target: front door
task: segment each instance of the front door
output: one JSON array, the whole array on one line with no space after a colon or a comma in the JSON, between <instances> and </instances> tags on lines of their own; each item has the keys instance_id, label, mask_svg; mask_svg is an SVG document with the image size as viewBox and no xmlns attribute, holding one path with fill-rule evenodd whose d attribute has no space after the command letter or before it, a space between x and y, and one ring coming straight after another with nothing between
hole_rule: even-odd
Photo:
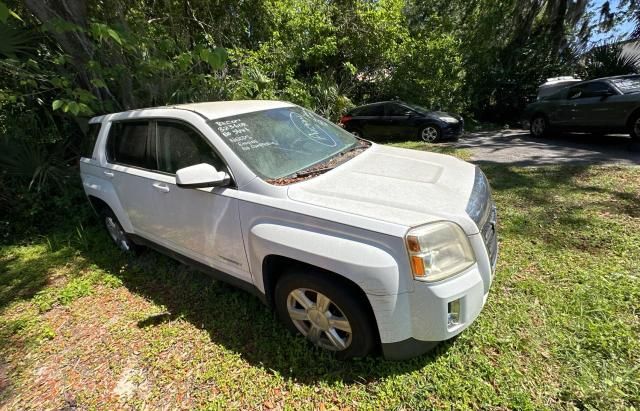
<instances>
[{"instance_id":1,"label":"front door","mask_svg":"<svg viewBox=\"0 0 640 411\"><path fill-rule=\"evenodd\" d=\"M411 127L410 122L410 115L412 111L406 107L396 103L387 103L385 106L386 136L390 138L403 139L413 139L417 134L418 130Z\"/></svg>"},{"instance_id":2,"label":"front door","mask_svg":"<svg viewBox=\"0 0 640 411\"><path fill-rule=\"evenodd\" d=\"M237 194L235 187L224 187L200 189L180 188L175 184L175 172L182 168L202 163L212 164L219 171L229 172L226 165L206 139L192 126L182 122L159 120L154 122L157 172L152 183L154 204L153 234L158 242L191 258L197 260L227 273L233 274L247 281L251 280L240 227Z\"/></svg>"}]
</instances>

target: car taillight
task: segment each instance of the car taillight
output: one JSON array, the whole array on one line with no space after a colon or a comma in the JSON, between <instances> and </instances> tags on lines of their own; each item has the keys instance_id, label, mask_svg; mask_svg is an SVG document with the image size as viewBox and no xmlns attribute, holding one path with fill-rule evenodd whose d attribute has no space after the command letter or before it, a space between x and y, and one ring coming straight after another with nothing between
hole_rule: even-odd
<instances>
[{"instance_id":1,"label":"car taillight","mask_svg":"<svg viewBox=\"0 0 640 411\"><path fill-rule=\"evenodd\" d=\"M352 117L348 115L343 115L340 119L340 123L343 124L345 124L352 119Z\"/></svg>"}]
</instances>

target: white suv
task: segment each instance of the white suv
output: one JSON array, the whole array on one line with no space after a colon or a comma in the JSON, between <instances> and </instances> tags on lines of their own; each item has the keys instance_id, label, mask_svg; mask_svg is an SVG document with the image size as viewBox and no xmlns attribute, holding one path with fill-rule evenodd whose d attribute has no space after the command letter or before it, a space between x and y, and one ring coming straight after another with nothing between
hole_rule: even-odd
<instances>
[{"instance_id":1,"label":"white suv","mask_svg":"<svg viewBox=\"0 0 640 411\"><path fill-rule=\"evenodd\" d=\"M358 138L313 113L291 103L271 101L234 101L191 104L137 110L96 117L90 121L95 142L91 156L80 159L83 187L93 207L100 214L112 239L125 251L132 251L139 245L147 245L253 293L276 310L288 328L342 358L367 355L379 347L386 358L401 359L423 353L469 326L483 309L492 281L497 256L496 215L487 179L476 166L446 155L381 146Z\"/></svg>"}]
</instances>

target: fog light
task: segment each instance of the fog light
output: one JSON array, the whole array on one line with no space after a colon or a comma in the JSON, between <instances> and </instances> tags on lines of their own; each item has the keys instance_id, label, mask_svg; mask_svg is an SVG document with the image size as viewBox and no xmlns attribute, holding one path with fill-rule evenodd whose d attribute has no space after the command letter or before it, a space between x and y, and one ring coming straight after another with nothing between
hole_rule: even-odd
<instances>
[{"instance_id":1,"label":"fog light","mask_svg":"<svg viewBox=\"0 0 640 411\"><path fill-rule=\"evenodd\" d=\"M458 299L448 303L448 327L452 327L456 325L460 324L460 299Z\"/></svg>"}]
</instances>

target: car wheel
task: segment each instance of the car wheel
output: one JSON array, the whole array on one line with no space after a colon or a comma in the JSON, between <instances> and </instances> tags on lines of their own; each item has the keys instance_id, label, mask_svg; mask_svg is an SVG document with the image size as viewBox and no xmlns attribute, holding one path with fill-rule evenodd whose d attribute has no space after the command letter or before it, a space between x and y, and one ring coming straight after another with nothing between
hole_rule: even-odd
<instances>
[{"instance_id":1,"label":"car wheel","mask_svg":"<svg viewBox=\"0 0 640 411\"><path fill-rule=\"evenodd\" d=\"M276 311L281 319L292 332L300 334L317 346L328 351L334 352L337 358L342 359L365 356L371 352L376 341L371 321L363 304L357 296L342 284L326 277L327 273L312 269L305 272L300 269L286 274L277 282L274 295Z\"/></svg>"},{"instance_id":2,"label":"car wheel","mask_svg":"<svg viewBox=\"0 0 640 411\"><path fill-rule=\"evenodd\" d=\"M530 133L533 137L540 138L544 137L548 134L549 128L548 121L545 116L539 115L531 119L530 128Z\"/></svg>"},{"instance_id":3,"label":"car wheel","mask_svg":"<svg viewBox=\"0 0 640 411\"><path fill-rule=\"evenodd\" d=\"M424 141L430 143L438 142L441 138L441 131L437 126L433 125L429 125L421 129L420 134L420 138Z\"/></svg>"},{"instance_id":4,"label":"car wheel","mask_svg":"<svg viewBox=\"0 0 640 411\"><path fill-rule=\"evenodd\" d=\"M640 141L640 115L637 115L631 123L631 127L630 134L631 138L637 141Z\"/></svg>"},{"instance_id":5,"label":"car wheel","mask_svg":"<svg viewBox=\"0 0 640 411\"><path fill-rule=\"evenodd\" d=\"M350 131L352 135L353 135L358 138L362 138L363 136L361 131L357 129L355 129Z\"/></svg>"},{"instance_id":6,"label":"car wheel","mask_svg":"<svg viewBox=\"0 0 640 411\"><path fill-rule=\"evenodd\" d=\"M139 247L132 241L122 227L114 213L108 209L101 213L103 222L108 233L111 238L118 247L119 248L126 253L135 254L139 251Z\"/></svg>"}]
</instances>

